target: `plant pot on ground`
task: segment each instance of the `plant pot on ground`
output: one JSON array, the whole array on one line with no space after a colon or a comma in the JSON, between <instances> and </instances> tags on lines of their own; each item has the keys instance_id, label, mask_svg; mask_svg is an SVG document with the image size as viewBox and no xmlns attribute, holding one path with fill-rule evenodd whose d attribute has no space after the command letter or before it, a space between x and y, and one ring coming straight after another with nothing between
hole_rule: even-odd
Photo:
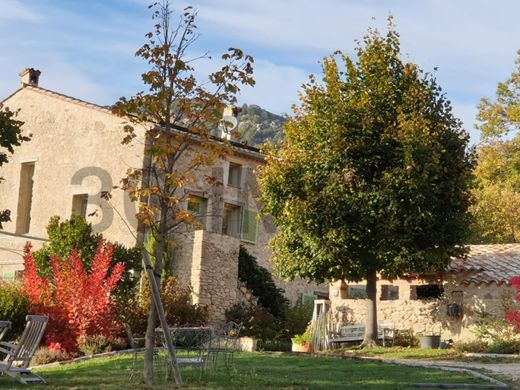
<instances>
[{"instance_id":1,"label":"plant pot on ground","mask_svg":"<svg viewBox=\"0 0 520 390\"><path fill-rule=\"evenodd\" d=\"M427 349L438 349L440 345L441 336L432 334L430 335L423 335L419 336L420 348Z\"/></svg>"},{"instance_id":2,"label":"plant pot on ground","mask_svg":"<svg viewBox=\"0 0 520 390\"><path fill-rule=\"evenodd\" d=\"M309 323L306 330L303 334L296 335L291 339L292 343L292 352L313 352L313 345L312 341L313 337L312 327Z\"/></svg>"}]
</instances>

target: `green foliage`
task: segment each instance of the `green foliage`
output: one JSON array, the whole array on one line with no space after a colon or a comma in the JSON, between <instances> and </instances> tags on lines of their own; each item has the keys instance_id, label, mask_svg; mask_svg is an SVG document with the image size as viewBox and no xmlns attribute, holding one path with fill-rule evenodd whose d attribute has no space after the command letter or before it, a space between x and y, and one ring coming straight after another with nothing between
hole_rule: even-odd
<instances>
[{"instance_id":1,"label":"green foliage","mask_svg":"<svg viewBox=\"0 0 520 390\"><path fill-rule=\"evenodd\" d=\"M451 256L461 255L469 221L470 190L473 162L472 154L466 151L469 136L461 127L461 122L453 116L451 106L433 77L413 64L401 60L398 34L390 21L387 36L371 30L357 49L355 60L342 52L324 59L322 81L312 76L304 88L300 105L284 127L285 138L279 150L268 150L267 165L260 171L260 185L265 211L273 217L278 232L271 243L274 253L274 265L281 276L289 278L300 277L319 282L334 279L360 281L380 271L385 277L397 277L407 272L421 272L442 268L448 264Z\"/></svg>"},{"instance_id":2,"label":"green foliage","mask_svg":"<svg viewBox=\"0 0 520 390\"><path fill-rule=\"evenodd\" d=\"M276 286L271 274L268 270L258 264L255 257L248 253L244 246L240 246L239 255L238 273L240 281L246 284L247 288L252 291L253 295L257 297L260 304L275 317L281 316L287 306L288 301L283 294L284 290Z\"/></svg>"},{"instance_id":3,"label":"green foliage","mask_svg":"<svg viewBox=\"0 0 520 390\"><path fill-rule=\"evenodd\" d=\"M453 344L453 348L458 352L465 353L482 353L486 352L488 346L486 342L479 340L471 340L473 341L463 342L456 342Z\"/></svg>"},{"instance_id":4,"label":"green foliage","mask_svg":"<svg viewBox=\"0 0 520 390\"><path fill-rule=\"evenodd\" d=\"M9 161L9 155L14 153L14 147L19 146L23 142L29 141L30 137L22 135L22 130L21 128L24 123L15 119L19 111L11 111L0 103L0 167ZM10 210L0 210L0 230L2 227L2 223L10 221ZM0 182L4 181L3 177L0 177Z\"/></svg>"},{"instance_id":5,"label":"green foliage","mask_svg":"<svg viewBox=\"0 0 520 390\"><path fill-rule=\"evenodd\" d=\"M307 326L312 317L314 306L312 302L304 302L298 301L293 305L287 307L283 314L283 322L282 324L285 335L290 338L297 334L305 332Z\"/></svg>"},{"instance_id":6,"label":"green foliage","mask_svg":"<svg viewBox=\"0 0 520 390\"><path fill-rule=\"evenodd\" d=\"M492 101L487 98L483 98L478 106L479 111L477 117L479 123L478 127L481 131L483 140L486 140L503 136L520 129L520 49L516 61L516 69L512 72L511 77L504 82L499 82L496 91L496 100Z\"/></svg>"},{"instance_id":7,"label":"green foliage","mask_svg":"<svg viewBox=\"0 0 520 390\"><path fill-rule=\"evenodd\" d=\"M73 215L70 220L63 220L58 216L51 217L47 226L48 240L41 249L35 251L33 255L37 266L38 275L49 278L51 275L51 257L68 258L73 250L76 250L86 270L90 270L91 261L94 257L100 239L104 239L102 235L93 231L91 224L81 217ZM137 281L134 276L134 272L140 272L141 268L141 251L138 247L127 248L120 244L115 243L111 266L121 262L125 265L125 270L114 294L117 300L124 301L132 296L135 292Z\"/></svg>"},{"instance_id":8,"label":"green foliage","mask_svg":"<svg viewBox=\"0 0 520 390\"><path fill-rule=\"evenodd\" d=\"M499 318L489 312L483 311L477 312L478 318L475 325L474 332L476 339L488 344L488 346L497 345L497 349L502 345L510 343L511 344L520 344L520 335L516 330L514 325L502 318Z\"/></svg>"},{"instance_id":9,"label":"green foliage","mask_svg":"<svg viewBox=\"0 0 520 390\"><path fill-rule=\"evenodd\" d=\"M233 321L242 324L240 335L243 336L251 336L256 337L263 341L276 339L279 335L280 325L276 318L261 305L254 306L250 306L243 304L236 304L225 312L226 321Z\"/></svg>"},{"instance_id":10,"label":"green foliage","mask_svg":"<svg viewBox=\"0 0 520 390\"><path fill-rule=\"evenodd\" d=\"M478 127L481 131L482 143L478 150L478 165L475 171L477 183L474 193L476 202L472 208L473 219L471 243L503 243L518 242L520 238L520 135L520 124L520 51L516 63L516 68L509 79L497 85L495 102L486 98L482 99L478 107L479 111L477 115Z\"/></svg>"},{"instance_id":11,"label":"green foliage","mask_svg":"<svg viewBox=\"0 0 520 390\"><path fill-rule=\"evenodd\" d=\"M419 345L419 340L414 334L413 330L409 329L398 330L400 331L394 333L393 346L400 347L418 347Z\"/></svg>"},{"instance_id":12,"label":"green foliage","mask_svg":"<svg viewBox=\"0 0 520 390\"><path fill-rule=\"evenodd\" d=\"M88 356L106 352L110 352L112 349L111 341L107 337L100 335L94 335L92 336L88 336L81 340L79 344L79 351L84 355Z\"/></svg>"},{"instance_id":13,"label":"green foliage","mask_svg":"<svg viewBox=\"0 0 520 390\"><path fill-rule=\"evenodd\" d=\"M291 341L295 344L308 344L312 343L313 337L313 328L310 322L306 327L305 332L301 333L303 334L298 334L291 338Z\"/></svg>"},{"instance_id":14,"label":"green foliage","mask_svg":"<svg viewBox=\"0 0 520 390\"><path fill-rule=\"evenodd\" d=\"M186 324L205 324L207 321L207 308L205 307L193 304L191 300L191 289L187 286L182 285L172 276L162 279L161 284L161 299L163 304L167 322L172 326L178 326ZM119 309L120 321L129 324L135 336L141 336L145 334L149 309L151 302L151 297L149 289L143 288L132 298L121 304ZM146 285L146 280L142 283Z\"/></svg>"},{"instance_id":15,"label":"green foliage","mask_svg":"<svg viewBox=\"0 0 520 390\"><path fill-rule=\"evenodd\" d=\"M8 320L12 322L12 326L5 336L6 339L14 339L21 335L25 326L25 318L28 313L29 315L29 303L27 295L25 293L21 284L17 282L6 282L0 281L0 318L3 320Z\"/></svg>"}]
</instances>

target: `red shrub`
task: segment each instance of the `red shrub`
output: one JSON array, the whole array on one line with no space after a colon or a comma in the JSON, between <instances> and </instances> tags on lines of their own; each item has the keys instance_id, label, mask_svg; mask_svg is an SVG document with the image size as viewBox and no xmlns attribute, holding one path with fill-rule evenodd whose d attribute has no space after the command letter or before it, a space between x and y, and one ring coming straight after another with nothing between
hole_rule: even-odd
<instances>
[{"instance_id":1,"label":"red shrub","mask_svg":"<svg viewBox=\"0 0 520 390\"><path fill-rule=\"evenodd\" d=\"M520 331L520 312L513 308L511 308L506 311L506 319L509 323L513 325L517 331ZM518 303L519 301L520 303L520 276L516 276L512 278L511 278L510 282L512 286L516 289L517 293L516 299Z\"/></svg>"},{"instance_id":2,"label":"red shrub","mask_svg":"<svg viewBox=\"0 0 520 390\"><path fill-rule=\"evenodd\" d=\"M52 276L50 280L38 275L30 245L26 245L24 257L25 270L24 275L24 283L33 313L46 315L50 316L45 338L47 345L63 349L70 352L77 350L79 344L86 336L101 335L111 338L114 334L116 313L114 300L111 294L120 279L125 267L121 262L116 264L108 276L108 271L112 257L113 245L100 240L92 265L90 273L86 272L76 251L71 254L68 259L51 258Z\"/></svg>"}]
</instances>

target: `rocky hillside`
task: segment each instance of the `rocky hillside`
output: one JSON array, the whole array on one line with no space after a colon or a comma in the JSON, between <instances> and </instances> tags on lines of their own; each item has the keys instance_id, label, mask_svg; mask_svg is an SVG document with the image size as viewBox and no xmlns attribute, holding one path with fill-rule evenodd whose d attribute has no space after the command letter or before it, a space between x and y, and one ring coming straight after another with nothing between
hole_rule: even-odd
<instances>
[{"instance_id":1,"label":"rocky hillside","mask_svg":"<svg viewBox=\"0 0 520 390\"><path fill-rule=\"evenodd\" d=\"M257 105L248 105L244 104L241 108L241 111L238 116L238 130L241 134L240 141L249 144L247 145L257 146L267 141L272 141L278 144L283 136L281 128L286 121L284 117L272 113L263 109Z\"/></svg>"}]
</instances>

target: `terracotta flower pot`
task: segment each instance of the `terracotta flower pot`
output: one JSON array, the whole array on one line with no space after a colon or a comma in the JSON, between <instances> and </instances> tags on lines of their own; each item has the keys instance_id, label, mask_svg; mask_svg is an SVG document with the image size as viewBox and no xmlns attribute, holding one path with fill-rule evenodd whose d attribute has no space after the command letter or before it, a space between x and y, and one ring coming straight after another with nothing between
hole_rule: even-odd
<instances>
[{"instance_id":1,"label":"terracotta flower pot","mask_svg":"<svg viewBox=\"0 0 520 390\"><path fill-rule=\"evenodd\" d=\"M305 353L309 353L313 352L313 345L312 343L308 344L297 344L293 342L292 345L292 351L295 352Z\"/></svg>"}]
</instances>

